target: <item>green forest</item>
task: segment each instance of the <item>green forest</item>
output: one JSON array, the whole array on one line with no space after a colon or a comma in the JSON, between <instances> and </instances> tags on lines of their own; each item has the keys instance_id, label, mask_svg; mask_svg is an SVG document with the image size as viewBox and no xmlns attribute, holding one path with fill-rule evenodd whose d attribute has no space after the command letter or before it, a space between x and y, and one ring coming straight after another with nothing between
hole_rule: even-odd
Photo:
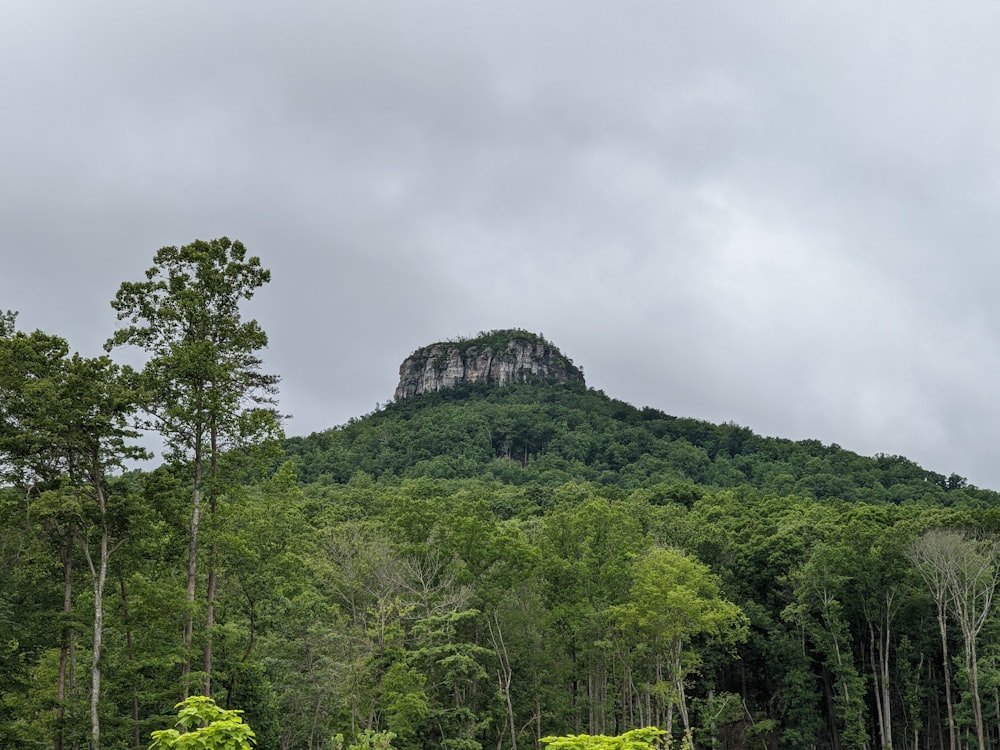
<instances>
[{"instance_id":1,"label":"green forest","mask_svg":"<svg viewBox=\"0 0 1000 750\"><path fill-rule=\"evenodd\" d=\"M466 384L387 404L328 431L290 438L283 434L278 374L264 372L265 330L242 315L244 303L270 283L270 273L241 243L223 238L159 250L143 279L123 282L111 304L119 320L101 357L82 357L57 332L21 331L13 310L0 318L0 748L168 748L211 709L264 750L384 749L527 750L566 735L619 735L654 726L677 750L983 750L1000 746L1000 618L992 601L1000 578L1000 495L895 455L862 456L836 445L762 437L743 425L711 423L626 403L579 383ZM154 433L167 448L162 459L144 465L143 433ZM138 369L115 361L124 347L144 353ZM485 333L491 344L526 332Z\"/></svg>"}]
</instances>

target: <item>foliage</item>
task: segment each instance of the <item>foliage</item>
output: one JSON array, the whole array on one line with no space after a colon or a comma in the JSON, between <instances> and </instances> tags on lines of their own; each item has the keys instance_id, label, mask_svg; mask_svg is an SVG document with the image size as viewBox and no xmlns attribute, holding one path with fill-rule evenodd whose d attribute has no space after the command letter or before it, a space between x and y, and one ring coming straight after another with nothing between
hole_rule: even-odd
<instances>
[{"instance_id":1,"label":"foliage","mask_svg":"<svg viewBox=\"0 0 1000 750\"><path fill-rule=\"evenodd\" d=\"M343 734L338 734L334 736L333 743L335 750L391 750L393 746L392 742L397 736L392 732L378 732L371 730L364 730L357 735L353 742L345 743Z\"/></svg>"},{"instance_id":2,"label":"foliage","mask_svg":"<svg viewBox=\"0 0 1000 750\"><path fill-rule=\"evenodd\" d=\"M345 483L359 470L377 480L424 477L443 478L493 478L505 484L554 486L573 480L618 486L629 491L654 485L729 488L748 486L772 494L884 504L912 502L983 507L998 503L998 493L976 488L897 456L862 457L835 444L761 437L745 427L671 416L650 407L640 409L579 385L518 384L500 388L468 384L393 403L336 429L284 441L287 454L296 461L303 482Z\"/></svg>"},{"instance_id":3,"label":"foliage","mask_svg":"<svg viewBox=\"0 0 1000 750\"><path fill-rule=\"evenodd\" d=\"M211 439L211 449L239 445L271 430L271 425L261 421L261 407L268 415L278 378L261 372L262 361L257 353L267 345L267 336L256 320L242 321L240 303L253 297L256 290L270 280L270 272L262 267L259 257L248 256L242 243L224 237L208 241L199 240L181 247L163 247L158 251L144 281L122 283L112 305L123 324L109 339L105 348L130 346L142 348L150 357L136 379L148 418L141 425L161 432L177 460L193 454L198 460L201 446Z\"/></svg>"},{"instance_id":4,"label":"foliage","mask_svg":"<svg viewBox=\"0 0 1000 750\"><path fill-rule=\"evenodd\" d=\"M666 731L655 727L648 727L631 730L617 736L595 735L582 734L578 735L552 736L543 737L541 741L551 750L648 750L668 746L666 735Z\"/></svg>"},{"instance_id":5,"label":"foliage","mask_svg":"<svg viewBox=\"0 0 1000 750\"><path fill-rule=\"evenodd\" d=\"M278 377L260 372L263 364L258 352L267 345L267 336L255 320L243 321L240 306L271 278L257 256L248 256L242 243L224 238L159 249L144 281L122 283L112 304L123 324L104 346L133 346L143 348L149 357L141 372L132 374L143 416L138 421L139 427L158 430L168 448L167 459L176 466L189 466L192 485L186 584L187 610L184 614L182 675L184 696L194 676L203 680L203 689L210 692L213 675L213 646L218 577L216 566L218 550L212 539L207 560L207 590L204 597L203 674L190 675L199 571L203 493L208 499L208 530L215 526L220 499L247 466L253 466L261 446L273 443L280 435L279 418L273 406Z\"/></svg>"},{"instance_id":6,"label":"foliage","mask_svg":"<svg viewBox=\"0 0 1000 750\"><path fill-rule=\"evenodd\" d=\"M156 730L151 735L153 740L149 750L251 750L255 742L255 732L243 721L240 710L225 710L218 707L213 699L205 696L192 696L175 706L178 711L176 725L179 729Z\"/></svg>"},{"instance_id":7,"label":"foliage","mask_svg":"<svg viewBox=\"0 0 1000 750\"><path fill-rule=\"evenodd\" d=\"M0 624L0 747L81 747L99 717L103 747L139 747L154 730L158 744L209 741L208 727L254 734L258 750L446 747L454 750L649 746L682 742L733 750L842 748L950 750L951 738L994 744L1000 720L1000 621L993 605L1000 496L895 456L863 457L834 445L762 437L737 424L718 425L627 404L579 385L464 386L384 406L337 429L284 441L284 454L259 450L258 439L274 435L272 379L259 371L263 331L241 319L239 307L268 277L238 243L222 240L162 250L144 282L123 286L116 303L125 323L111 343L144 347L150 366L134 374L107 359L74 358L57 335L17 332L13 313L0 314ZM174 447L170 462L151 471L125 471L134 407ZM198 489L207 500L200 544L191 543ZM169 711L188 688L210 695L178 704L187 726ZM939 559L913 553L935 539ZM496 345L521 331L485 334ZM935 579L935 564L951 561L949 575ZM185 670L197 648L203 662Z\"/></svg>"}]
</instances>

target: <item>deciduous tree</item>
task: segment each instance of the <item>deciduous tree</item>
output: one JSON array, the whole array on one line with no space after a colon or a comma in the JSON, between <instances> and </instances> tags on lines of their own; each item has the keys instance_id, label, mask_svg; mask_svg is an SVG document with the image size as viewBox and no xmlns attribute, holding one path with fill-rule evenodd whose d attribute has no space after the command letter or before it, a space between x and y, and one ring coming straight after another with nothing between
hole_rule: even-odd
<instances>
[{"instance_id":1,"label":"deciduous tree","mask_svg":"<svg viewBox=\"0 0 1000 750\"><path fill-rule=\"evenodd\" d=\"M623 625L637 629L649 642L656 661L656 677L667 704L667 731L671 729L672 709L677 707L689 738L692 732L686 694L686 681L698 664L698 654L691 650L692 642L698 637L706 637L720 644L735 644L747 638L747 618L738 606L722 597L718 580L704 564L676 549L653 547L634 563L633 580L628 603L617 610Z\"/></svg>"},{"instance_id":2,"label":"deciduous tree","mask_svg":"<svg viewBox=\"0 0 1000 750\"><path fill-rule=\"evenodd\" d=\"M144 281L123 283L111 305L124 323L107 342L105 347L132 346L145 350L149 357L137 379L144 416L139 425L159 431L169 450L167 458L180 463L191 462L193 477L187 575L188 610L185 617L183 643L186 656L182 669L185 678L190 671L203 493L208 490L209 514L213 516L220 487L219 460L223 451L278 435L278 419L272 405L278 377L262 373L261 350L267 346L267 335L255 320L243 321L240 306L271 278L257 256L248 256L242 243L224 238L159 249ZM204 654L205 692L210 688L212 661L211 632L214 619L215 585L214 564L210 553L206 600L206 628Z\"/></svg>"},{"instance_id":3,"label":"deciduous tree","mask_svg":"<svg viewBox=\"0 0 1000 750\"><path fill-rule=\"evenodd\" d=\"M224 710L217 706L212 698L201 696L193 696L178 704L177 728L153 731L150 750L251 750L255 740L255 732L243 721L240 710Z\"/></svg>"},{"instance_id":4,"label":"deciduous tree","mask_svg":"<svg viewBox=\"0 0 1000 750\"><path fill-rule=\"evenodd\" d=\"M133 396L125 385L119 369L108 357L88 359L76 354L70 356L66 340L37 331L31 334L11 331L13 319L1 326L9 333L0 339L0 454L8 468L10 478L23 485L27 483L49 485L48 493L62 496L57 502L76 520L69 528L80 544L92 581L94 601L90 705L91 747L100 748L100 726L101 662L104 625L104 593L112 547L108 505L108 471L123 468L125 460L144 457L145 450L128 442L137 435L127 427L127 418L134 409ZM72 550L67 547L64 558L66 589L64 609L68 610L72 599L70 569ZM60 697L65 669L64 663L60 670ZM89 523L96 510L96 521Z\"/></svg>"}]
</instances>

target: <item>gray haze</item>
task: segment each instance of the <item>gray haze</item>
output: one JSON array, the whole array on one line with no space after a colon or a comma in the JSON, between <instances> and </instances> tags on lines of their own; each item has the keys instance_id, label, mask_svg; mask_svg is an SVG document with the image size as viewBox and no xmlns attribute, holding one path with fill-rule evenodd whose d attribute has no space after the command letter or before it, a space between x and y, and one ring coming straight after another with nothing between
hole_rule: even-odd
<instances>
[{"instance_id":1,"label":"gray haze","mask_svg":"<svg viewBox=\"0 0 1000 750\"><path fill-rule=\"evenodd\" d=\"M309 434L366 413L391 397L401 359L423 344L495 328L519 327L543 333L584 369L589 385L633 404L718 422L735 421L766 435L834 442L863 454L902 454L935 471L961 474L979 486L1000 488L1000 468L994 460L1000 390L998 337L1000 252L1000 101L993 78L1000 62L1000 9L982 4L770 2L752 3L547 0L379 2L73 2L6 3L0 15L0 309L18 309L21 328L59 333L85 354L96 354L116 323L109 304L122 280L139 280L159 247L225 235L242 240L274 274L247 311L270 333L267 367L280 375L289 434Z\"/></svg>"}]
</instances>

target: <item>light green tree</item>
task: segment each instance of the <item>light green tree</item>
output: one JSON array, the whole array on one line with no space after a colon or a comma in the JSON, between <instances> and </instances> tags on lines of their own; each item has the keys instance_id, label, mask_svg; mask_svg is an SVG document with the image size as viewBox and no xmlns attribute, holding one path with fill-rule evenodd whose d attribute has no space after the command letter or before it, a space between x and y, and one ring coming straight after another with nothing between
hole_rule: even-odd
<instances>
[{"instance_id":1,"label":"light green tree","mask_svg":"<svg viewBox=\"0 0 1000 750\"><path fill-rule=\"evenodd\" d=\"M223 709L217 706L214 700L205 696L192 696L175 706L179 711L175 728L154 731L150 734L153 740L148 750L251 750L256 741L254 731L242 720L241 711Z\"/></svg>"},{"instance_id":2,"label":"light green tree","mask_svg":"<svg viewBox=\"0 0 1000 750\"><path fill-rule=\"evenodd\" d=\"M550 736L544 737L540 740L547 745L549 750L651 750L670 746L666 730L653 727L646 727L629 731L617 736L579 734L581 735Z\"/></svg>"},{"instance_id":3,"label":"light green tree","mask_svg":"<svg viewBox=\"0 0 1000 750\"><path fill-rule=\"evenodd\" d=\"M706 638L720 645L731 645L746 640L749 622L741 609L721 596L719 579L701 562L677 549L653 546L633 564L633 578L628 603L615 609L620 622L624 627L636 630L647 640L654 658L654 689L666 705L666 732L671 733L674 708L680 715L690 744L692 730L686 692L688 678L696 670L700 660L698 652L691 648L696 638Z\"/></svg>"},{"instance_id":4,"label":"light green tree","mask_svg":"<svg viewBox=\"0 0 1000 750\"><path fill-rule=\"evenodd\" d=\"M345 750L345 745L347 750L392 750L392 743L397 735L390 731L378 731L366 729L358 733L353 742L346 742L343 734L338 733L331 738L334 750Z\"/></svg>"}]
</instances>

